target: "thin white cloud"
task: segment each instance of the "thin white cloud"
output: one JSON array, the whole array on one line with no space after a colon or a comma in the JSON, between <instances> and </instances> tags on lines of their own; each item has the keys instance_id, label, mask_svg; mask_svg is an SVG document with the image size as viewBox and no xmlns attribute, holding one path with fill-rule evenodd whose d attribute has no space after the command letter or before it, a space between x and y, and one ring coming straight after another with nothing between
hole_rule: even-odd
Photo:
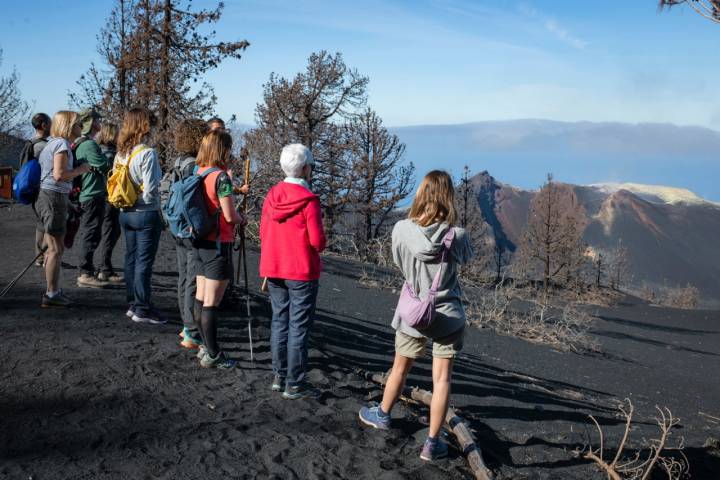
<instances>
[{"instance_id":1,"label":"thin white cloud","mask_svg":"<svg viewBox=\"0 0 720 480\"><path fill-rule=\"evenodd\" d=\"M533 20L534 23L541 22L545 30L553 35L561 41L577 49L582 50L586 48L588 43L580 38L571 33L568 29L563 26L555 19L544 14L534 7L524 2L518 5L517 10L526 17Z\"/></svg>"},{"instance_id":2,"label":"thin white cloud","mask_svg":"<svg viewBox=\"0 0 720 480\"><path fill-rule=\"evenodd\" d=\"M554 19L549 19L544 22L545 29L552 33L561 40L569 44L575 48L583 50L587 46L587 42L584 41L576 37L571 34L564 28L559 25Z\"/></svg>"}]
</instances>

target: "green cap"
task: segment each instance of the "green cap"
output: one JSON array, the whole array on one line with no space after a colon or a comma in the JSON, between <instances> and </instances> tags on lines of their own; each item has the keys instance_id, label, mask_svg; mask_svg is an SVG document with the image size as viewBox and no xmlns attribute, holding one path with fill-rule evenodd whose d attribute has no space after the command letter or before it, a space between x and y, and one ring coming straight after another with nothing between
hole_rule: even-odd
<instances>
[{"instance_id":1,"label":"green cap","mask_svg":"<svg viewBox=\"0 0 720 480\"><path fill-rule=\"evenodd\" d=\"M81 110L78 114L78 119L82 124L82 135L87 135L91 132L93 120L97 119L101 119L103 117L92 107Z\"/></svg>"}]
</instances>

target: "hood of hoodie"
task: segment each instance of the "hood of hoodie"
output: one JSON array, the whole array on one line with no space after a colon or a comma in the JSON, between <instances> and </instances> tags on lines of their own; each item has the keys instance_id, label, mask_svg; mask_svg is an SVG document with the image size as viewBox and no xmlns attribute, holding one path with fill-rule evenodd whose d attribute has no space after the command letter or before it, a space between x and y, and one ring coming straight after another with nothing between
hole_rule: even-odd
<instances>
[{"instance_id":1,"label":"hood of hoodie","mask_svg":"<svg viewBox=\"0 0 720 480\"><path fill-rule=\"evenodd\" d=\"M425 227L421 227L411 220L406 219L397 223L395 228L398 230L393 234L398 234L403 239L403 243L418 260L425 262L431 261L436 258L440 252L443 240L449 228L448 223L436 223Z\"/></svg>"},{"instance_id":2,"label":"hood of hoodie","mask_svg":"<svg viewBox=\"0 0 720 480\"><path fill-rule=\"evenodd\" d=\"M276 221L282 222L293 216L303 209L308 203L318 197L306 188L297 184L286 182L280 182L271 189L267 198L268 204L270 208L271 218Z\"/></svg>"}]
</instances>

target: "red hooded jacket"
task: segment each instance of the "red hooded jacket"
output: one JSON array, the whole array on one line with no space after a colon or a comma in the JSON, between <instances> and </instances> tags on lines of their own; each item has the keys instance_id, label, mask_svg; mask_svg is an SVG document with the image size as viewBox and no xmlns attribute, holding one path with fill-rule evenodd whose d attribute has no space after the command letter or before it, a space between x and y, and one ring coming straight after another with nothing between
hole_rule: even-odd
<instances>
[{"instance_id":1,"label":"red hooded jacket","mask_svg":"<svg viewBox=\"0 0 720 480\"><path fill-rule=\"evenodd\" d=\"M283 181L270 188L263 205L260 227L261 252L260 259L260 275L264 277L302 281L319 280L321 268L319 253L323 251L326 245L319 198L303 186Z\"/></svg>"}]
</instances>

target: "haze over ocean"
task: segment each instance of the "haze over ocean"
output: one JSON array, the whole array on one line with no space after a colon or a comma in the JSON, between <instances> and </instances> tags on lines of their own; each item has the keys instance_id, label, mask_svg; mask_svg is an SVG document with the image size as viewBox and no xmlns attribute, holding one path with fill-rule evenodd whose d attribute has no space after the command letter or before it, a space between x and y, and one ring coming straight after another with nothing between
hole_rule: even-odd
<instances>
[{"instance_id":1,"label":"haze over ocean","mask_svg":"<svg viewBox=\"0 0 720 480\"><path fill-rule=\"evenodd\" d=\"M310 53L322 49L342 52L347 63L369 77L369 104L381 115L387 126L454 125L471 122L525 119L544 119L566 122L645 122L700 126L720 131L720 100L712 91L720 70L716 46L720 28L682 7L658 14L656 0L596 2L550 1L469 1L451 0L342 2L338 1L229 1L217 29L219 40L249 39L251 46L240 61L227 61L207 76L218 97L217 113L226 118L235 113L242 124L253 124L253 111L271 71L289 77L302 70ZM685 187L710 200L720 200L720 190L710 181L720 173L714 161L717 143L712 131L698 137L683 130L662 139L666 150L655 155L637 153L658 141L651 135L624 138L633 128L628 126L621 135L628 151L607 155L573 144L564 150L543 140L532 143L535 148L483 148L482 143L447 143L439 150L427 139L443 137L445 130L439 129L432 135L416 135L413 129L394 129L408 145L408 158L424 169L449 165L456 175L464 162L470 163L474 171L487 169L502 181L524 187L538 187L546 171L553 171L559 179L572 182L628 181ZM21 76L20 88L25 98L34 102L34 110L52 112L67 106L67 94L97 56L95 39L112 5L112 1L74 2L43 0L30 3L3 2L0 24L0 47L3 51L2 76L16 67ZM213 6L209 0L195 0L196 7Z\"/></svg>"}]
</instances>

